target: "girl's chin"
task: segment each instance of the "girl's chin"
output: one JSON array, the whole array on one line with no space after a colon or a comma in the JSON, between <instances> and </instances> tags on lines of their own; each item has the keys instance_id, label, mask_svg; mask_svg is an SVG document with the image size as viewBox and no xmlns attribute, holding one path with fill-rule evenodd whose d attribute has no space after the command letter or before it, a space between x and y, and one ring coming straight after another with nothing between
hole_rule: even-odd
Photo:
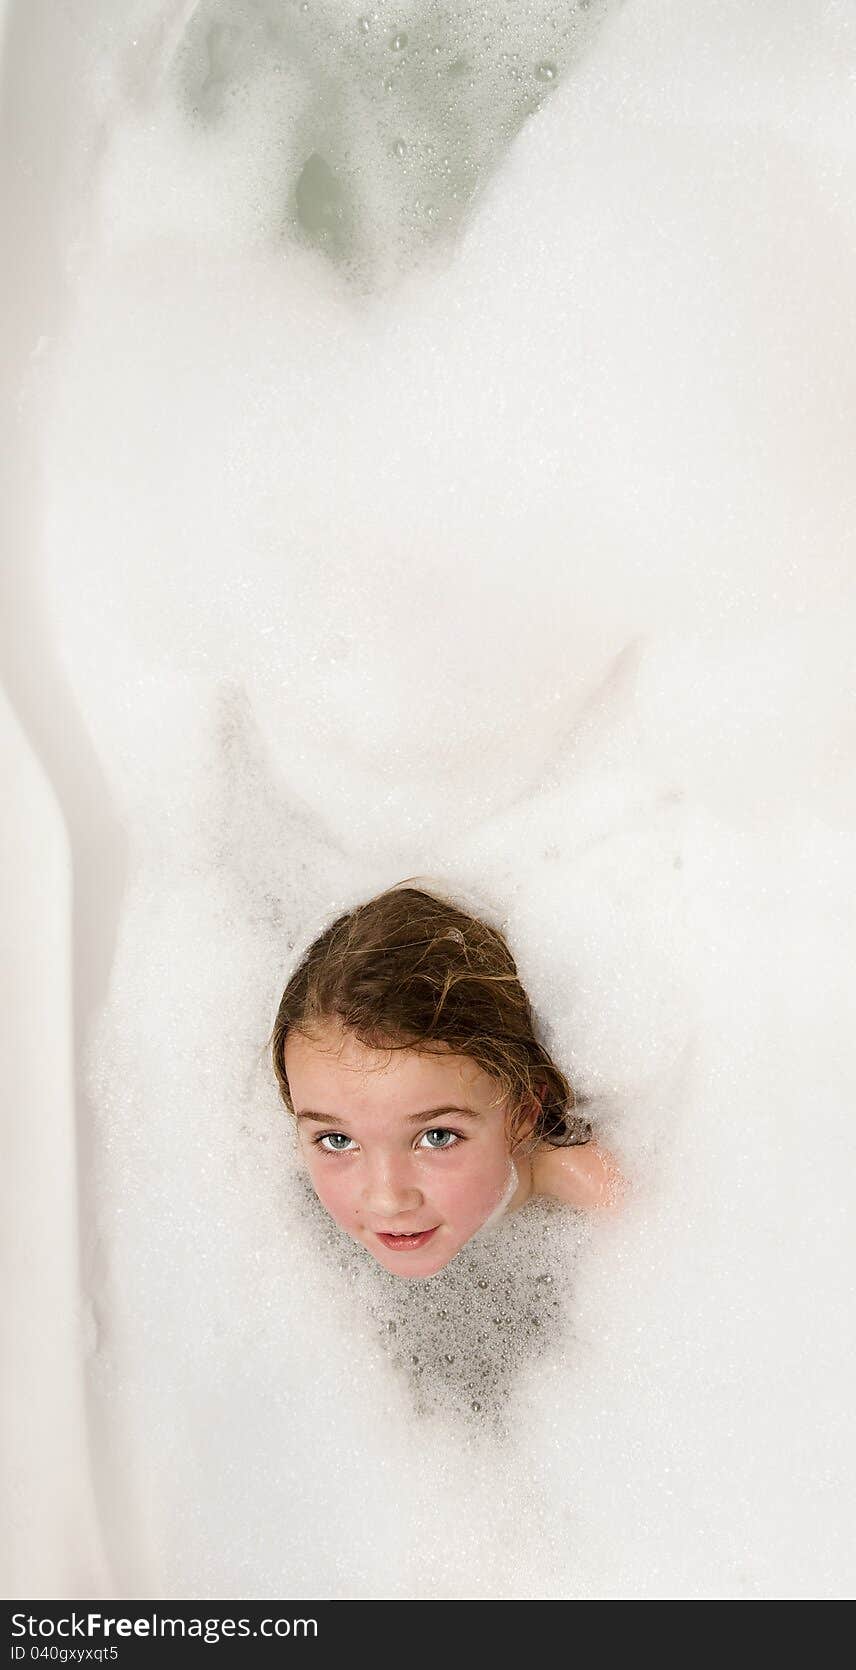
<instances>
[{"instance_id":1,"label":"girl's chin","mask_svg":"<svg viewBox=\"0 0 856 1670\"><path fill-rule=\"evenodd\" d=\"M378 1258L376 1260L382 1267L388 1273L400 1278L413 1281L430 1279L451 1262L455 1255L454 1253L447 1256L438 1257L430 1264L418 1269L414 1267L402 1267L398 1264Z\"/></svg>"},{"instance_id":2,"label":"girl's chin","mask_svg":"<svg viewBox=\"0 0 856 1670\"><path fill-rule=\"evenodd\" d=\"M361 1243L368 1248L374 1258L388 1271L398 1276L411 1279L425 1279L433 1275L450 1263L460 1249L458 1245L449 1249L448 1245L427 1243L421 1248L410 1250L398 1250L384 1245L373 1235Z\"/></svg>"}]
</instances>

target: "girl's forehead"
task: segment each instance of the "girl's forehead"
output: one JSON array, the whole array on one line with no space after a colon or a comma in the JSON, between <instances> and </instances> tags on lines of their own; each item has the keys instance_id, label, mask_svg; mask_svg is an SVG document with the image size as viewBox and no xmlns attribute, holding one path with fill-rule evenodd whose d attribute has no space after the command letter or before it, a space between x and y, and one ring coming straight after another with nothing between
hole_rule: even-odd
<instances>
[{"instance_id":1,"label":"girl's forehead","mask_svg":"<svg viewBox=\"0 0 856 1670\"><path fill-rule=\"evenodd\" d=\"M365 1045L351 1033L328 1024L309 1035L298 1033L288 1034L284 1050L286 1068L293 1093L299 1084L302 1091L327 1086L332 1095L338 1086L352 1096L356 1092L374 1101L380 1094L385 1101L390 1094L396 1101L423 1096L433 1089L444 1095L465 1095L480 1102L493 1097L496 1088L489 1076L470 1058L447 1051L436 1053L405 1049L375 1049ZM422 1104L417 1100L412 1105L417 1108Z\"/></svg>"}]
</instances>

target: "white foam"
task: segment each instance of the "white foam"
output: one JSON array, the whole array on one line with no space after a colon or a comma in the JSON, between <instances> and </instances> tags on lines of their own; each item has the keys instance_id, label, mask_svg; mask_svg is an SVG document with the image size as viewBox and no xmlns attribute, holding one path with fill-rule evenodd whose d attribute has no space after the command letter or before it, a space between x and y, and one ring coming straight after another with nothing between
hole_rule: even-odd
<instances>
[{"instance_id":1,"label":"white foam","mask_svg":"<svg viewBox=\"0 0 856 1670\"><path fill-rule=\"evenodd\" d=\"M454 26L479 68L455 118L456 156L493 110L468 206L435 238L413 208L443 116L412 67L402 99L423 173L396 173L373 80L361 81L352 35L364 7L312 3L318 32L280 59L263 44L274 6L135 7L138 47L115 24L96 44L90 87L104 122L95 191L69 259L76 309L53 363L46 496L46 595L68 674L129 828L134 861L108 1000L90 1044L103 1262L92 1274L102 1510L123 1593L271 1596L843 1596L853 1496L848 1303L854 1066L849 998L854 820L852 729L843 697L852 680L854 158L851 19L839 5L625 4L568 50L557 85L515 139L509 75L485 67L480 16L534 60L548 8L457 7ZM538 1204L499 1222L451 1269L407 1298L312 1212L263 1050L278 996L299 950L337 911L417 870L481 892L505 927L546 1036L635 1185L625 1213L591 1223ZM309 149L337 146L353 219L340 247L300 234L283 207ZM219 19L214 82L201 108L206 31Z\"/></svg>"}]
</instances>

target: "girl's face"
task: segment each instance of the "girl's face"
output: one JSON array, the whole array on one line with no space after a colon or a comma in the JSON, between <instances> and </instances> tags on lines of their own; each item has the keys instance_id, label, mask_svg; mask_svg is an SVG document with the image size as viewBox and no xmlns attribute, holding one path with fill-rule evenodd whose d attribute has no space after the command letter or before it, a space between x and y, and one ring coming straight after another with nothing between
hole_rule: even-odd
<instances>
[{"instance_id":1,"label":"girl's face","mask_svg":"<svg viewBox=\"0 0 856 1670\"><path fill-rule=\"evenodd\" d=\"M284 1057L301 1152L317 1196L338 1225L367 1249L388 1270L401 1277L428 1278L447 1264L513 1193L518 1180L505 1133L506 1101L489 1106L497 1091L497 1083L467 1056L369 1049L334 1020L308 1035L291 1032L286 1039ZM425 1239L395 1241L395 1234L432 1231Z\"/></svg>"}]
</instances>

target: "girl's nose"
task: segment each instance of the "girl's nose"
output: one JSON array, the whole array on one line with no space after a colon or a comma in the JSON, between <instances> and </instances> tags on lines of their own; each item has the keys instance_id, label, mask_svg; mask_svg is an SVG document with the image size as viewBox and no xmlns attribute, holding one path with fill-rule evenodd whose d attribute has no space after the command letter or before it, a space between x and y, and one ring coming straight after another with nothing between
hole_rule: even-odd
<instances>
[{"instance_id":1,"label":"girl's nose","mask_svg":"<svg viewBox=\"0 0 856 1670\"><path fill-rule=\"evenodd\" d=\"M379 1221L401 1216L420 1207L423 1200L422 1190L410 1171L408 1163L380 1160L373 1163L367 1173L363 1194L365 1210Z\"/></svg>"}]
</instances>

